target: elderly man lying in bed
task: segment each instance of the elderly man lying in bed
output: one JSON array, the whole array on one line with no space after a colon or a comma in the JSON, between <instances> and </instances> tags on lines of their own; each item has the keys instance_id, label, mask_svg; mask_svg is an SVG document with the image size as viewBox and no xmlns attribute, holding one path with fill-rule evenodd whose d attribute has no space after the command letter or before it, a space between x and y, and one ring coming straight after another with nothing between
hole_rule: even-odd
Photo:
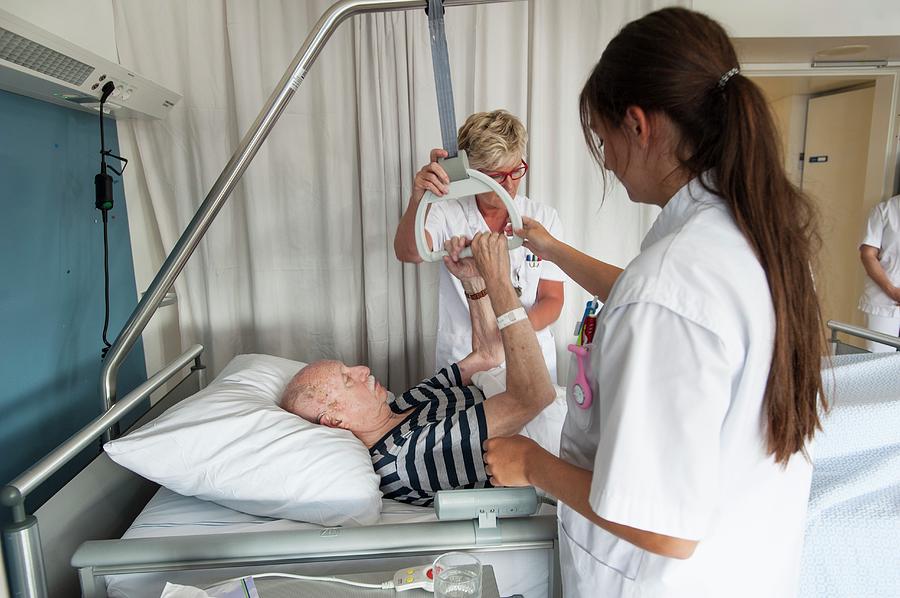
<instances>
[{"instance_id":1,"label":"elderly man lying in bed","mask_svg":"<svg viewBox=\"0 0 900 598\"><path fill-rule=\"evenodd\" d=\"M474 488L488 486L489 473L485 471L482 446L487 438L516 434L556 398L546 367L533 367L543 362L535 332L523 312L510 280L506 236L495 234L478 234L471 242L474 258L458 259L458 255L467 242L458 236L445 244L451 256L444 259L450 273L460 279L467 296L473 331L471 354L397 397L377 383L366 366L349 366L339 361L318 361L303 368L288 384L282 398L283 408L311 422L349 430L368 447L385 497L418 505L430 505L435 492L443 489ZM471 383L473 374L498 366L505 359L507 366L507 390L486 400L482 391ZM497 315L507 324L499 332Z\"/></svg>"}]
</instances>

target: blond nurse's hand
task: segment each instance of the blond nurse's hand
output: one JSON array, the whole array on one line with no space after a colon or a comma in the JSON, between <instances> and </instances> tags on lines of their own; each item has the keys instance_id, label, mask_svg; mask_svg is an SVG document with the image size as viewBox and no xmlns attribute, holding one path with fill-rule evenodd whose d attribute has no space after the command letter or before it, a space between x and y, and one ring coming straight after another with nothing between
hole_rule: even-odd
<instances>
[{"instance_id":1,"label":"blond nurse's hand","mask_svg":"<svg viewBox=\"0 0 900 598\"><path fill-rule=\"evenodd\" d=\"M523 245L533 253L542 259L547 259L552 261L551 255L553 248L558 241L536 220L523 216L523 227L514 231L516 235L524 239Z\"/></svg>"},{"instance_id":2,"label":"blond nurse's hand","mask_svg":"<svg viewBox=\"0 0 900 598\"><path fill-rule=\"evenodd\" d=\"M498 283L503 282L510 284L510 271L508 245L507 239L504 234L492 232L493 233L477 233L473 238L471 244L474 259L479 272L486 282Z\"/></svg>"},{"instance_id":3,"label":"blond nurse's hand","mask_svg":"<svg viewBox=\"0 0 900 598\"><path fill-rule=\"evenodd\" d=\"M539 454L543 450L536 442L519 435L508 437L496 437L486 440L484 444L484 459L486 472L490 477L491 484L495 486L526 486L531 485L528 473L530 464L533 464Z\"/></svg>"},{"instance_id":4,"label":"blond nurse's hand","mask_svg":"<svg viewBox=\"0 0 900 598\"><path fill-rule=\"evenodd\" d=\"M422 167L414 177L412 195L412 200L419 203L426 191L430 191L438 196L442 196L449 192L450 179L443 167L437 162L439 158L445 158L448 154L445 150L437 148L430 151L430 163Z\"/></svg>"}]
</instances>

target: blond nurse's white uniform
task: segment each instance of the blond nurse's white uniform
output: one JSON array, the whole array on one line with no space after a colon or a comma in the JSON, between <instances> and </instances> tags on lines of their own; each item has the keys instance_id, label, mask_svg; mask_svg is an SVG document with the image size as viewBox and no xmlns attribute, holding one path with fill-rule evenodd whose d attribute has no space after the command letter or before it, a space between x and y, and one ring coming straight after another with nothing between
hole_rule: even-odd
<instances>
[{"instance_id":1,"label":"blond nurse's white uniform","mask_svg":"<svg viewBox=\"0 0 900 598\"><path fill-rule=\"evenodd\" d=\"M460 281L451 275L441 262L439 286L438 327L436 349L436 368L440 369L460 360L471 352L471 322L466 299ZM479 210L474 196L432 204L426 220L426 229L431 235L434 249L442 248L445 241L454 236L465 236L469 238L480 232L489 232L489 228ZM566 275L554 264L546 261L537 261L531 252L523 246L510 252L510 265L512 282L522 290L520 299L526 310L530 310L536 300L537 287L540 280L563 281ZM521 215L537 220L556 238L562 238L562 229L556 209L518 194L513 200ZM549 326L536 333L552 380L556 382L556 348L552 333Z\"/></svg>"},{"instance_id":2,"label":"blond nurse's white uniform","mask_svg":"<svg viewBox=\"0 0 900 598\"><path fill-rule=\"evenodd\" d=\"M562 437L561 458L594 472L589 500L594 512L607 520L660 534L700 541L691 559L675 560L646 552L602 529L564 505L559 505L560 551L564 592L567 597L782 598L796 595L811 467L801 455L795 455L784 470L766 453L762 404L774 339L774 314L764 272L726 207L694 181L680 190L666 206L642 243L642 251L618 279L600 316L590 358L593 405L585 411L570 400Z\"/></svg>"},{"instance_id":3,"label":"blond nurse's white uniform","mask_svg":"<svg viewBox=\"0 0 900 598\"><path fill-rule=\"evenodd\" d=\"M868 245L878 249L878 260L893 285L900 285L900 194L875 206L869 216L865 233L860 245ZM866 276L864 290L858 306L861 311L867 314L867 327L882 333L897 336L900 332L900 308L870 277ZM868 341L869 351L893 351L894 347Z\"/></svg>"}]
</instances>

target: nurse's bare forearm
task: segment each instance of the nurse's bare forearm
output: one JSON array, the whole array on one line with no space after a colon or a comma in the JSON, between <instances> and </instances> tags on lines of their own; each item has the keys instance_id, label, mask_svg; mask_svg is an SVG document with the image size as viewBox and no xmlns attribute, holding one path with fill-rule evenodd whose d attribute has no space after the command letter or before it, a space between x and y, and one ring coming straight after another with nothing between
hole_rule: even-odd
<instances>
[{"instance_id":1,"label":"nurse's bare forearm","mask_svg":"<svg viewBox=\"0 0 900 598\"><path fill-rule=\"evenodd\" d=\"M589 497L592 479L592 472L575 466L538 447L529 459L527 473L529 482L552 495L598 526L642 549L671 558L684 559L691 557L698 542L655 533L612 522L598 516L590 506Z\"/></svg>"},{"instance_id":2,"label":"nurse's bare forearm","mask_svg":"<svg viewBox=\"0 0 900 598\"><path fill-rule=\"evenodd\" d=\"M402 262L415 263L420 263L423 261L418 252L415 237L415 219L419 201L415 201L411 196L407 207L401 218L396 231L394 241L394 248L396 257ZM426 243L431 244L430 235L426 232ZM426 209L430 209L430 204Z\"/></svg>"},{"instance_id":3,"label":"nurse's bare forearm","mask_svg":"<svg viewBox=\"0 0 900 598\"><path fill-rule=\"evenodd\" d=\"M886 294L891 295L896 287L889 278L878 259L878 249L867 245L863 245L860 250L861 258L862 263L867 274Z\"/></svg>"},{"instance_id":4,"label":"nurse's bare forearm","mask_svg":"<svg viewBox=\"0 0 900 598\"><path fill-rule=\"evenodd\" d=\"M542 330L557 320L560 314L562 305L560 301L554 299L538 300L528 312L528 316L534 330L538 331Z\"/></svg>"},{"instance_id":5,"label":"nurse's bare forearm","mask_svg":"<svg viewBox=\"0 0 900 598\"><path fill-rule=\"evenodd\" d=\"M597 296L602 302L606 302L612 287L623 270L615 266L596 259L560 241L555 244L548 259L558 266L580 286L593 295Z\"/></svg>"},{"instance_id":6,"label":"nurse's bare forearm","mask_svg":"<svg viewBox=\"0 0 900 598\"><path fill-rule=\"evenodd\" d=\"M537 331L542 330L554 322L559 318L564 302L564 289L563 282L541 279L538 283L535 302L528 314L533 327Z\"/></svg>"}]
</instances>

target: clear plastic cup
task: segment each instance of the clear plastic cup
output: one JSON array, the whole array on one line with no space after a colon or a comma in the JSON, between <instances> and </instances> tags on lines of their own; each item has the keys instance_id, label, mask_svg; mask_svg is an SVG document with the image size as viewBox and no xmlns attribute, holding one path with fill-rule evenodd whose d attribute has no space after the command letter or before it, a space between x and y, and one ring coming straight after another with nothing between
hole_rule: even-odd
<instances>
[{"instance_id":1,"label":"clear plastic cup","mask_svg":"<svg viewBox=\"0 0 900 598\"><path fill-rule=\"evenodd\" d=\"M451 552L439 556L433 563L434 577L434 592L435 598L481 598L482 576L482 565L479 559L470 554L462 552Z\"/></svg>"}]
</instances>

